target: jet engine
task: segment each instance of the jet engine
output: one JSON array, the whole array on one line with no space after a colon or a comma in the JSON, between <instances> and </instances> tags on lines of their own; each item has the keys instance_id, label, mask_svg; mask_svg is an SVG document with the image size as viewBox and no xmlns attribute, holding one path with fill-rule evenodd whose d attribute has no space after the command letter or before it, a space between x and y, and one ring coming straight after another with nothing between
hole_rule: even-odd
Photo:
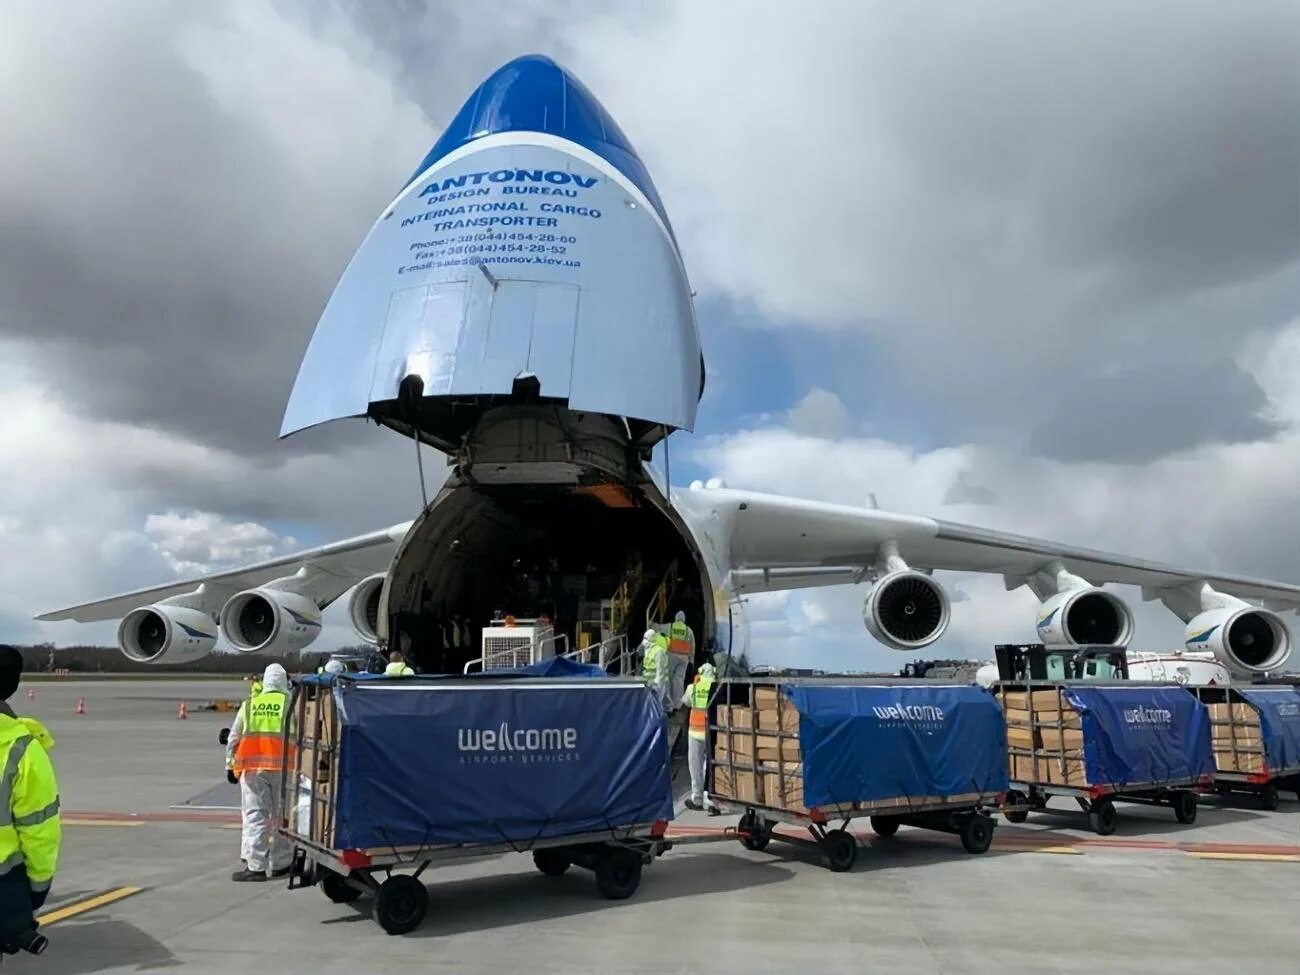
<instances>
[{"instance_id":1,"label":"jet engine","mask_svg":"<svg viewBox=\"0 0 1300 975\"><path fill-rule=\"evenodd\" d=\"M198 609L168 604L164 602L135 609L125 616L119 624L117 638L119 648L128 659L136 662L158 664L180 664L192 662L205 656L213 650L217 639L217 625L211 616Z\"/></svg>"},{"instance_id":2,"label":"jet engine","mask_svg":"<svg viewBox=\"0 0 1300 975\"><path fill-rule=\"evenodd\" d=\"M1185 645L1188 651L1209 651L1233 673L1257 675L1280 669L1287 662L1291 652L1291 639L1288 629L1279 617L1270 611L1243 603L1239 606L1228 606L1207 610L1194 617L1188 622L1185 633Z\"/></svg>"},{"instance_id":3,"label":"jet engine","mask_svg":"<svg viewBox=\"0 0 1300 975\"><path fill-rule=\"evenodd\" d=\"M364 642L374 645L379 643L377 631L381 597L386 574L380 573L366 578L354 588L349 599L348 614L353 627Z\"/></svg>"},{"instance_id":4,"label":"jet engine","mask_svg":"<svg viewBox=\"0 0 1300 975\"><path fill-rule=\"evenodd\" d=\"M310 644L321 632L321 609L315 600L304 594L273 588L268 585L238 593L225 603L220 615L221 631L236 650L247 653L264 652L279 655L301 650Z\"/></svg>"},{"instance_id":5,"label":"jet engine","mask_svg":"<svg viewBox=\"0 0 1300 975\"><path fill-rule=\"evenodd\" d=\"M908 569L888 572L874 584L864 603L863 615L866 628L878 641L895 650L910 651L924 647L938 640L948 626L950 615L950 602L943 588L925 573Z\"/></svg>"},{"instance_id":6,"label":"jet engine","mask_svg":"<svg viewBox=\"0 0 1300 975\"><path fill-rule=\"evenodd\" d=\"M1131 639L1134 626L1131 612L1125 603L1113 594L1092 586L1062 590L1043 601L1037 617L1037 634L1042 643L1049 647L1063 647L1097 645L1125 647Z\"/></svg>"}]
</instances>

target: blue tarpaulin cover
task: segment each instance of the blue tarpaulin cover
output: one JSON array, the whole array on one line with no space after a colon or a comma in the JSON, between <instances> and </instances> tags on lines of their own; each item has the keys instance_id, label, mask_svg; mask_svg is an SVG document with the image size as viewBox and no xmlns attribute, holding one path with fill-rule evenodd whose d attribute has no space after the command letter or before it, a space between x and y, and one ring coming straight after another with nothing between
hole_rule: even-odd
<instances>
[{"instance_id":1,"label":"blue tarpaulin cover","mask_svg":"<svg viewBox=\"0 0 1300 975\"><path fill-rule=\"evenodd\" d=\"M550 680L484 678L478 680L424 681L417 679L337 681L334 692L342 716L335 844L338 849L506 842L525 845L534 840L672 819L673 814L665 715L646 686L607 678Z\"/></svg>"},{"instance_id":2,"label":"blue tarpaulin cover","mask_svg":"<svg viewBox=\"0 0 1300 975\"><path fill-rule=\"evenodd\" d=\"M1004 716L993 697L976 686L882 686L787 684L784 691L800 714L800 742L804 773L804 805L809 808L899 798L943 797L972 793L997 793L1008 789Z\"/></svg>"},{"instance_id":3,"label":"blue tarpaulin cover","mask_svg":"<svg viewBox=\"0 0 1300 975\"><path fill-rule=\"evenodd\" d=\"M1189 691L1178 687L1092 688L1066 686L1065 697L1082 716L1084 771L1090 785L1116 785L1190 781L1214 774L1214 767L1208 711Z\"/></svg>"},{"instance_id":4,"label":"blue tarpaulin cover","mask_svg":"<svg viewBox=\"0 0 1300 975\"><path fill-rule=\"evenodd\" d=\"M1243 699L1259 711L1265 758L1269 771L1275 773L1289 769L1300 768L1300 695L1294 687L1271 688L1237 688Z\"/></svg>"}]
</instances>

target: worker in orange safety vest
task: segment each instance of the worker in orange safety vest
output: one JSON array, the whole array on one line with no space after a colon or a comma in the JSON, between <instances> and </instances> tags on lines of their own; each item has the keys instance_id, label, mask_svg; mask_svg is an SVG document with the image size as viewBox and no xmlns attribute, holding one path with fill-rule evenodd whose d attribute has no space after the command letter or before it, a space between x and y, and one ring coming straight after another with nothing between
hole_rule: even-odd
<instances>
[{"instance_id":1,"label":"worker in orange safety vest","mask_svg":"<svg viewBox=\"0 0 1300 975\"><path fill-rule=\"evenodd\" d=\"M269 876L282 876L288 872L292 852L288 844L276 836L281 807L280 783L286 761L292 762L293 756L286 753L283 732L289 717L289 684L287 672L279 663L271 663L264 672L261 692L244 701L232 725L227 742L227 764L240 783L242 820L241 852L246 855L246 866L231 876L235 882L262 882Z\"/></svg>"}]
</instances>

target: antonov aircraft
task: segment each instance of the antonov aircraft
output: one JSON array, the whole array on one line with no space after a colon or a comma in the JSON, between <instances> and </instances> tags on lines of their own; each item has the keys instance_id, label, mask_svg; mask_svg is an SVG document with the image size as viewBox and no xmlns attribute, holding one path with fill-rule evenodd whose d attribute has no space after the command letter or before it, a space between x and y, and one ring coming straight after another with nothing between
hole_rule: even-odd
<instances>
[{"instance_id":1,"label":"antonov aircraft","mask_svg":"<svg viewBox=\"0 0 1300 975\"><path fill-rule=\"evenodd\" d=\"M1290 632L1278 614L1300 608L1300 586L1181 568L927 518L752 492L713 481L671 491L648 469L652 448L676 429L692 430L706 378L692 294L669 217L639 155L604 108L575 77L546 57L528 55L502 66L475 91L366 236L330 297L304 356L282 420L281 437L340 418L365 417L446 453L452 471L415 520L285 557L45 613L38 620L96 621L121 617L118 646L132 660L163 664L193 660L212 652L220 632L236 651L281 654L306 648L321 633L321 611L350 590L350 620L361 638L376 645L409 647L421 669L459 671L493 613L549 613L557 632L573 633L597 619L636 641L650 616L683 608L703 650L729 651L742 660L748 647L742 597L754 592L866 583L863 618L870 635L895 650L914 652L937 641L950 623L950 602L933 569L1001 574L1008 589L1027 585L1039 600L1036 633L1048 646L1130 643L1133 614L1103 583L1131 584L1185 620L1187 650L1210 652L1236 675L1276 672L1290 656Z\"/></svg>"}]
</instances>

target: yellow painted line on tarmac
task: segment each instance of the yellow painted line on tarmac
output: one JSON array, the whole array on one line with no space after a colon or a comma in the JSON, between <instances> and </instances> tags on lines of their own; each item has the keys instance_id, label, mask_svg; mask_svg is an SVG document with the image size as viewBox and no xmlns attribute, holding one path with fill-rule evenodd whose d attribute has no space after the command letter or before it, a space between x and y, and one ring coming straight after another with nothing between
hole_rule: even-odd
<instances>
[{"instance_id":1,"label":"yellow painted line on tarmac","mask_svg":"<svg viewBox=\"0 0 1300 975\"><path fill-rule=\"evenodd\" d=\"M138 820L87 819L75 818L63 818L60 825L67 826L117 827L132 828L145 825L144 821Z\"/></svg>"},{"instance_id":2,"label":"yellow painted line on tarmac","mask_svg":"<svg viewBox=\"0 0 1300 975\"><path fill-rule=\"evenodd\" d=\"M1190 856L1203 859L1249 861L1280 862L1300 862L1300 855L1292 854L1237 853L1223 852L1190 852Z\"/></svg>"},{"instance_id":3,"label":"yellow painted line on tarmac","mask_svg":"<svg viewBox=\"0 0 1300 975\"><path fill-rule=\"evenodd\" d=\"M43 925L52 924L116 902L140 892L142 888L126 886L114 889L101 894L54 910L37 916L36 920Z\"/></svg>"},{"instance_id":4,"label":"yellow painted line on tarmac","mask_svg":"<svg viewBox=\"0 0 1300 975\"><path fill-rule=\"evenodd\" d=\"M1082 855L1081 851L1077 848L1073 846L1046 846L1031 848L1032 852L1039 853L1066 855Z\"/></svg>"}]
</instances>

